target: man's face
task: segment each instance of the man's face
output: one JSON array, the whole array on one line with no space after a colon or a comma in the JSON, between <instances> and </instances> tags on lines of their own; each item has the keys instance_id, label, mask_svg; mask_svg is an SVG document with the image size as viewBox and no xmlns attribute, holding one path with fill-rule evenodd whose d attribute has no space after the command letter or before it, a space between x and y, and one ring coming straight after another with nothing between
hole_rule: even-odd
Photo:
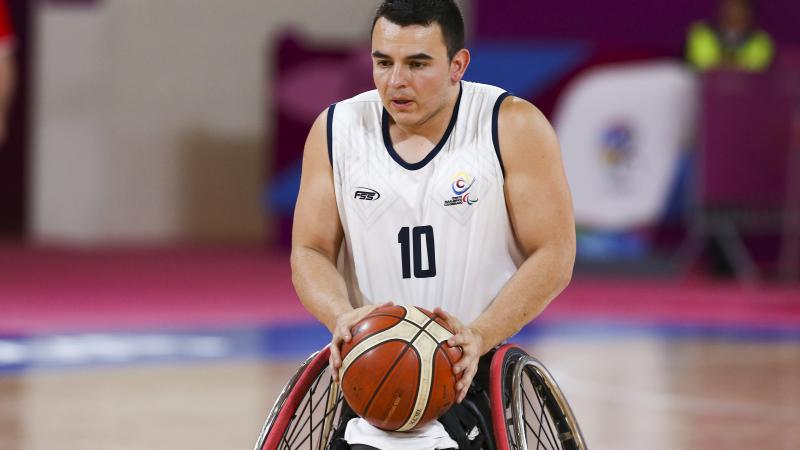
<instances>
[{"instance_id":1,"label":"man's face","mask_svg":"<svg viewBox=\"0 0 800 450\"><path fill-rule=\"evenodd\" d=\"M440 26L434 23L429 26L414 25L403 27L393 23L384 18L379 18L375 25L372 36L373 77L384 106L396 122L402 126L415 126L423 124L443 108L447 101L448 88L451 83L451 67Z\"/></svg>"}]
</instances>

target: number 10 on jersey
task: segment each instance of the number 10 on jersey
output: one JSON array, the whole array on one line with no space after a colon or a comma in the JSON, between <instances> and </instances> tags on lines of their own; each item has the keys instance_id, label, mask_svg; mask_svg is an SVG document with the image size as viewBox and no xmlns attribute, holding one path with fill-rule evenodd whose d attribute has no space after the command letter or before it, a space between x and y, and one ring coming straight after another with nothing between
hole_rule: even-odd
<instances>
[{"instance_id":1,"label":"number 10 on jersey","mask_svg":"<svg viewBox=\"0 0 800 450\"><path fill-rule=\"evenodd\" d=\"M398 242L401 248L402 276L405 280L411 278L411 245L413 242L413 259L414 267L413 272L414 278L427 278L434 277L436 273L434 235L432 226L421 226L412 228L406 227L401 228L398 234ZM422 262L423 258L422 249L422 241L424 237L427 257L427 268L423 268Z\"/></svg>"}]
</instances>

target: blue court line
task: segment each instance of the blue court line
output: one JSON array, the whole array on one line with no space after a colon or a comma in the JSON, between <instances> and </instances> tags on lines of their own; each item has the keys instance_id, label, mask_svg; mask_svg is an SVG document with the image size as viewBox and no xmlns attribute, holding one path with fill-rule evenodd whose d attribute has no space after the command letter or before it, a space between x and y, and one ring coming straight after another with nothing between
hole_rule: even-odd
<instances>
[{"instance_id":1,"label":"blue court line","mask_svg":"<svg viewBox=\"0 0 800 450\"><path fill-rule=\"evenodd\" d=\"M204 329L188 331L129 331L21 336L0 336L0 374L16 374L29 371L78 370L109 367L191 363L215 361L244 360L296 361L321 348L329 341L330 335L324 326L313 323L301 323L227 329ZM656 338L665 340L704 339L757 342L790 341L800 342L800 328L702 326L683 324L668 324L652 325L591 321L571 322L535 322L524 329L510 341L525 344L546 339L588 340L609 339Z\"/></svg>"}]
</instances>

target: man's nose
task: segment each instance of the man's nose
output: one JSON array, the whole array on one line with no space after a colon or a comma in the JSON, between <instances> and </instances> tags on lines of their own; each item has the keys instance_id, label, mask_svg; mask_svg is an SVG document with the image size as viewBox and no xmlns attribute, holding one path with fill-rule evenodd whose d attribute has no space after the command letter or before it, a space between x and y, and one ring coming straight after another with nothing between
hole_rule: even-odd
<instances>
[{"instance_id":1,"label":"man's nose","mask_svg":"<svg viewBox=\"0 0 800 450\"><path fill-rule=\"evenodd\" d=\"M407 82L407 74L403 66L398 64L393 67L390 74L389 83L392 88L397 88L404 87Z\"/></svg>"}]
</instances>

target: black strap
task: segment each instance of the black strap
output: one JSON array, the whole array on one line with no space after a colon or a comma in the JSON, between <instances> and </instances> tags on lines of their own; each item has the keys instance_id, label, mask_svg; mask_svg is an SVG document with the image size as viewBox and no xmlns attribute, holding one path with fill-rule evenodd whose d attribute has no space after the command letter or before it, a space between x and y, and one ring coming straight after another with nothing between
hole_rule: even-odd
<instances>
[{"instance_id":1,"label":"black strap","mask_svg":"<svg viewBox=\"0 0 800 450\"><path fill-rule=\"evenodd\" d=\"M333 433L331 440L330 450L351 450L351 446L345 441L344 437L347 425L348 422L352 419L358 417L346 401L342 398L342 409L340 418L336 428Z\"/></svg>"},{"instance_id":2,"label":"black strap","mask_svg":"<svg viewBox=\"0 0 800 450\"><path fill-rule=\"evenodd\" d=\"M491 359L494 354L494 350L480 358L477 372L470 387L467 395L461 404L455 404L439 419L452 439L459 444L459 449L470 450L484 449L489 450L494 450L493 433L491 426L491 410L488 392ZM473 439L468 438L469 434L473 434Z\"/></svg>"}]
</instances>

